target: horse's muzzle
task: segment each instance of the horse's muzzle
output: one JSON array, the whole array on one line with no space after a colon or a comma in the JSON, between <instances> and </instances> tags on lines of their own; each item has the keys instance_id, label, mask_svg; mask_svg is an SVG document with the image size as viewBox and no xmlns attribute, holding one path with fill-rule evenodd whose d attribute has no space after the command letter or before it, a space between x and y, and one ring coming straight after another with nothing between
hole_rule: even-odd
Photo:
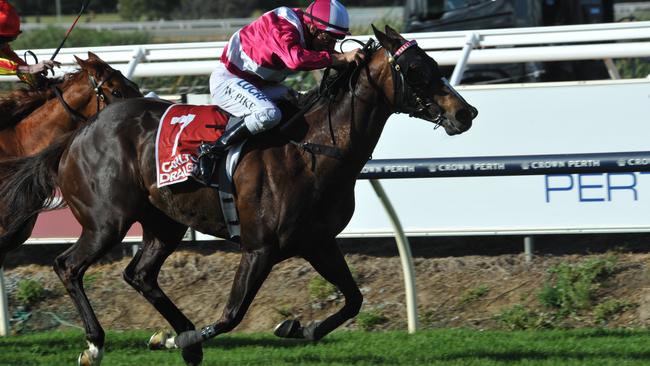
<instances>
[{"instance_id":1,"label":"horse's muzzle","mask_svg":"<svg viewBox=\"0 0 650 366\"><path fill-rule=\"evenodd\" d=\"M445 123L443 123L445 130L448 135L454 135L462 133L470 129L471 128L473 119L478 115L478 110L472 106L468 105L468 108L463 108L457 111L454 115L453 120L445 120Z\"/></svg>"}]
</instances>

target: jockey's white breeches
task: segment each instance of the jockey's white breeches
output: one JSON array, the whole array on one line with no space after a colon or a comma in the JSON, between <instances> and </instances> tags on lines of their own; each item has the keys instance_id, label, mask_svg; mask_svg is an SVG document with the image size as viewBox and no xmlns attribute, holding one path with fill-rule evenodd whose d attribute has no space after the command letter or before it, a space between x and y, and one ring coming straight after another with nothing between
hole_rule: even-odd
<instances>
[{"instance_id":1,"label":"jockey's white breeches","mask_svg":"<svg viewBox=\"0 0 650 366\"><path fill-rule=\"evenodd\" d=\"M259 89L255 86L247 81L231 73L220 63L212 73L210 79L210 90L212 102L213 103L232 115L238 117L244 117L244 122L247 128L254 134L270 129L279 123L282 117L280 110L273 101L281 98L290 90L286 87L279 84Z\"/></svg>"}]
</instances>

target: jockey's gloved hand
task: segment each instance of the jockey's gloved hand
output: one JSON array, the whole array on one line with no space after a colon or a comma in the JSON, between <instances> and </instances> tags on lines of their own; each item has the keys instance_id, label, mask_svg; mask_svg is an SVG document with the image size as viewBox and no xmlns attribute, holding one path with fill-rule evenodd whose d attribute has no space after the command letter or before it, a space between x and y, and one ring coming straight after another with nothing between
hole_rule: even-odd
<instances>
[{"instance_id":1,"label":"jockey's gloved hand","mask_svg":"<svg viewBox=\"0 0 650 366\"><path fill-rule=\"evenodd\" d=\"M362 62L365 57L362 49L356 49L342 53L332 53L332 67L346 66L351 63L354 63L358 65Z\"/></svg>"},{"instance_id":2,"label":"jockey's gloved hand","mask_svg":"<svg viewBox=\"0 0 650 366\"><path fill-rule=\"evenodd\" d=\"M18 67L18 71L24 73L34 74L47 73L47 71L51 70L55 67L59 67L62 65L58 62L53 60L42 60L36 64L30 65L22 65Z\"/></svg>"}]
</instances>

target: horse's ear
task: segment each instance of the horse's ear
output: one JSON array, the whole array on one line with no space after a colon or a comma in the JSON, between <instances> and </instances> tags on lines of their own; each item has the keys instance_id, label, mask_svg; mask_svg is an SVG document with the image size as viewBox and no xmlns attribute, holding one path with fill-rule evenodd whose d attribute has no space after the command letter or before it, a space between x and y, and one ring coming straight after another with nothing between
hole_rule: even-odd
<instances>
[{"instance_id":1,"label":"horse's ear","mask_svg":"<svg viewBox=\"0 0 650 366\"><path fill-rule=\"evenodd\" d=\"M380 44L392 54L399 48L401 44L399 40L392 38L388 35L380 31L372 24L373 33L374 31L375 36Z\"/></svg>"},{"instance_id":2,"label":"horse's ear","mask_svg":"<svg viewBox=\"0 0 650 366\"><path fill-rule=\"evenodd\" d=\"M377 29L374 25L374 24L371 23L371 26L373 31L375 35L375 37L379 38L380 36L379 34L383 35L383 33Z\"/></svg>"},{"instance_id":3,"label":"horse's ear","mask_svg":"<svg viewBox=\"0 0 650 366\"><path fill-rule=\"evenodd\" d=\"M87 54L88 54L88 58L89 60L91 59L95 59L99 60L100 59L97 55L90 51L88 51Z\"/></svg>"},{"instance_id":4,"label":"horse's ear","mask_svg":"<svg viewBox=\"0 0 650 366\"><path fill-rule=\"evenodd\" d=\"M398 32L388 25L385 26L385 31L387 36L394 39L398 39L404 41L406 41L407 40L398 33Z\"/></svg>"},{"instance_id":5,"label":"horse's ear","mask_svg":"<svg viewBox=\"0 0 650 366\"><path fill-rule=\"evenodd\" d=\"M81 59L75 55L74 56L74 57L76 61L77 64L83 68L86 62L86 61Z\"/></svg>"}]
</instances>

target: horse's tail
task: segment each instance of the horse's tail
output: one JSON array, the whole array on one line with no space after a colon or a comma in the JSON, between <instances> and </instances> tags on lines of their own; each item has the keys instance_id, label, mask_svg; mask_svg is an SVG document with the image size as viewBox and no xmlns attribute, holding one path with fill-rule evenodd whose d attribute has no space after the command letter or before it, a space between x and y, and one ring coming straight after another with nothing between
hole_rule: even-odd
<instances>
[{"instance_id":1,"label":"horse's tail","mask_svg":"<svg viewBox=\"0 0 650 366\"><path fill-rule=\"evenodd\" d=\"M64 206L63 202L55 203L59 161L75 133L71 132L62 136L48 147L34 156L10 159L0 162L0 215L0 221L8 235L21 229L23 225L35 215L47 208L54 208Z\"/></svg>"}]
</instances>

